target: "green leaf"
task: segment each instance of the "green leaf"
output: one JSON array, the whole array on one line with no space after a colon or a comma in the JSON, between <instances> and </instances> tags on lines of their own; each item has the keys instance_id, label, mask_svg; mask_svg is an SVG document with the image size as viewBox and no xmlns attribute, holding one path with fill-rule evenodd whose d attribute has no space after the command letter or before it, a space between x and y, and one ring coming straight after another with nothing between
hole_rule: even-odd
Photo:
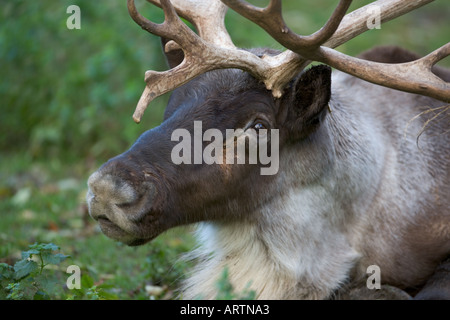
<instances>
[{"instance_id":1,"label":"green leaf","mask_svg":"<svg viewBox=\"0 0 450 320\"><path fill-rule=\"evenodd\" d=\"M7 279L12 279L14 274L14 268L11 266L5 263L0 263L0 280Z\"/></svg>"},{"instance_id":2,"label":"green leaf","mask_svg":"<svg viewBox=\"0 0 450 320\"><path fill-rule=\"evenodd\" d=\"M100 296L99 294L101 291L102 290L98 288L95 285L90 288L89 288L87 292L87 296L89 299L90 300L100 300Z\"/></svg>"},{"instance_id":3,"label":"green leaf","mask_svg":"<svg viewBox=\"0 0 450 320\"><path fill-rule=\"evenodd\" d=\"M63 286L64 282L61 283L60 279L59 279L54 275L49 274L43 275L45 274L41 274L35 277L35 281L39 284L39 288L41 292L44 292L47 296L52 297L56 297L61 293ZM46 299L48 298L44 298L42 299Z\"/></svg>"},{"instance_id":4,"label":"green leaf","mask_svg":"<svg viewBox=\"0 0 450 320\"><path fill-rule=\"evenodd\" d=\"M33 277L26 277L16 283L12 283L8 285L7 289L10 293L7 298L8 299L19 300L25 299L23 300L31 300L39 289L36 285Z\"/></svg>"},{"instance_id":5,"label":"green leaf","mask_svg":"<svg viewBox=\"0 0 450 320\"><path fill-rule=\"evenodd\" d=\"M118 299L117 295L116 295L105 290L100 290L102 291L98 292L98 295L101 300L116 300Z\"/></svg>"},{"instance_id":6,"label":"green leaf","mask_svg":"<svg viewBox=\"0 0 450 320\"><path fill-rule=\"evenodd\" d=\"M35 249L30 249L32 250L24 251L22 253L22 259L26 259L31 258L32 255L35 254L39 254L40 252L39 250Z\"/></svg>"},{"instance_id":7,"label":"green leaf","mask_svg":"<svg viewBox=\"0 0 450 320\"><path fill-rule=\"evenodd\" d=\"M34 300L49 300L51 299L49 295L46 292L39 290L34 294L33 299Z\"/></svg>"},{"instance_id":8,"label":"green leaf","mask_svg":"<svg viewBox=\"0 0 450 320\"><path fill-rule=\"evenodd\" d=\"M81 278L81 287L84 288L90 288L94 286L94 280L91 276L87 274L83 274Z\"/></svg>"},{"instance_id":9,"label":"green leaf","mask_svg":"<svg viewBox=\"0 0 450 320\"><path fill-rule=\"evenodd\" d=\"M39 245L42 251L43 250L51 251L55 251L59 250L59 247L56 245L52 243L48 243L46 244L41 244Z\"/></svg>"},{"instance_id":10,"label":"green leaf","mask_svg":"<svg viewBox=\"0 0 450 320\"><path fill-rule=\"evenodd\" d=\"M29 246L29 248L33 250L36 250L40 252L45 251L55 251L59 250L59 247L56 245L52 243L35 243Z\"/></svg>"},{"instance_id":11,"label":"green leaf","mask_svg":"<svg viewBox=\"0 0 450 320\"><path fill-rule=\"evenodd\" d=\"M69 257L68 255L64 255L60 253L54 254L51 252L43 252L42 255L43 262L45 265L50 264L58 265L59 264L67 258Z\"/></svg>"},{"instance_id":12,"label":"green leaf","mask_svg":"<svg viewBox=\"0 0 450 320\"><path fill-rule=\"evenodd\" d=\"M23 299L23 294L20 289L20 283L11 283L6 286L6 290L10 292L9 293L6 297L8 299L14 300L18 300Z\"/></svg>"},{"instance_id":13,"label":"green leaf","mask_svg":"<svg viewBox=\"0 0 450 320\"><path fill-rule=\"evenodd\" d=\"M21 260L20 260L14 265L14 269L15 273L14 275L15 279L20 279L27 276L34 271L38 269L38 267L37 263L31 260L25 259Z\"/></svg>"}]
</instances>

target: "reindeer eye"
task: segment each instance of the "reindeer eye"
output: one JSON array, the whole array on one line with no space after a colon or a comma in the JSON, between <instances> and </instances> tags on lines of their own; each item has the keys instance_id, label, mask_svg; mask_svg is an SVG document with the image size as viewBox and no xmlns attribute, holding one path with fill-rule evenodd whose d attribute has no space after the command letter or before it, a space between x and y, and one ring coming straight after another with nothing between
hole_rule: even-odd
<instances>
[{"instance_id":1,"label":"reindeer eye","mask_svg":"<svg viewBox=\"0 0 450 320\"><path fill-rule=\"evenodd\" d=\"M253 128L257 131L261 130L262 129L266 129L266 126L263 124L259 122L255 124L254 124Z\"/></svg>"}]
</instances>

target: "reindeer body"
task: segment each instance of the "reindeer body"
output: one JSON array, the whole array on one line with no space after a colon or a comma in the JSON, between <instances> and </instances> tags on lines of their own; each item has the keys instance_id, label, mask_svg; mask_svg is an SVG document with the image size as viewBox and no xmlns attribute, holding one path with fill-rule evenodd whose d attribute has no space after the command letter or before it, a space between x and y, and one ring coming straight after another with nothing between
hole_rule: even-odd
<instances>
[{"instance_id":1,"label":"reindeer body","mask_svg":"<svg viewBox=\"0 0 450 320\"><path fill-rule=\"evenodd\" d=\"M228 267L230 280L238 292L250 285L262 299L316 299L331 298L346 282L366 282L368 265L380 266L382 283L405 288L420 285L432 274L436 266L450 251L450 186L449 153L450 136L445 133L446 123L441 119L434 122L418 137L427 117L411 120L420 113L439 104L428 98L396 91L367 83L337 71L333 78L333 93L330 104L331 112L318 131L302 143L307 146L293 146L282 156L279 173L272 190L277 196L252 212L241 215L250 217L243 222L208 222L200 224L197 234L201 246L193 254L200 262L187 282L183 297L192 298L198 296L215 298L215 283L224 268Z\"/></svg>"},{"instance_id":2,"label":"reindeer body","mask_svg":"<svg viewBox=\"0 0 450 320\"><path fill-rule=\"evenodd\" d=\"M274 99L261 83L246 73L235 69L208 72L174 91L165 112L165 118L161 126L148 131L125 153L109 161L90 177L88 199L90 212L108 236L131 245L139 245L149 241L171 227L196 222L199 247L188 255L199 262L183 286L182 298L212 298L216 296L217 282L224 269L228 268L230 280L237 292L249 287L262 299L322 299L336 297L348 287L366 284L368 266L377 265L381 272L381 284L406 288L422 286L437 266L450 252L450 158L448 124L444 116L433 117L436 113L430 112L414 120L415 116L428 109L442 105L439 101L374 85L339 72L334 72L330 83L330 72L325 68L315 67L294 79L283 99ZM254 117L266 119L269 124L280 129L281 142L279 172L272 176L260 176L258 166L242 165L175 165L170 162L170 134L176 127L191 130L194 120L202 120L205 128L212 127L221 128L240 127ZM377 49L362 57L389 60L392 55L388 49ZM427 120L432 118L425 131L419 134ZM255 54L273 52L255 50Z\"/></svg>"}]
</instances>

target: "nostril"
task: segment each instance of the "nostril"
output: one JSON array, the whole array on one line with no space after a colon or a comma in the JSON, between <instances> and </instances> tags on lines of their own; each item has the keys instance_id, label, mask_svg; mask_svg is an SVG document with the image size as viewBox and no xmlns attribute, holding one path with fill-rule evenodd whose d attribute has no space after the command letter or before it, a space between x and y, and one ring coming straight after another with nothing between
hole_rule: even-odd
<instances>
[{"instance_id":1,"label":"nostril","mask_svg":"<svg viewBox=\"0 0 450 320\"><path fill-rule=\"evenodd\" d=\"M111 221L105 216L107 215L101 215L97 217L93 219L95 219L95 220L100 222L103 221L107 222Z\"/></svg>"},{"instance_id":2,"label":"nostril","mask_svg":"<svg viewBox=\"0 0 450 320\"><path fill-rule=\"evenodd\" d=\"M134 198L124 202L118 202L114 205L121 209L125 209L134 207L135 206L139 205L143 199L144 198L143 195L140 195L136 197L138 198Z\"/></svg>"},{"instance_id":3,"label":"nostril","mask_svg":"<svg viewBox=\"0 0 450 320\"><path fill-rule=\"evenodd\" d=\"M145 182L140 185L139 192L132 186L122 181L118 186L114 196L110 199L112 203L116 206L121 209L129 209L134 208L134 209L153 203L157 192L156 185L151 182Z\"/></svg>"}]
</instances>

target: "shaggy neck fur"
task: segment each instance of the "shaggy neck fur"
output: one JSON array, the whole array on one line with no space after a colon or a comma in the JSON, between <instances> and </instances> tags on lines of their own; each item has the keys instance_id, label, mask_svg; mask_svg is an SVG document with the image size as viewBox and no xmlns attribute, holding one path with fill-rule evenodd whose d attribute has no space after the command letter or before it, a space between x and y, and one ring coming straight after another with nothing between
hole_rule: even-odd
<instances>
[{"instance_id":1,"label":"shaggy neck fur","mask_svg":"<svg viewBox=\"0 0 450 320\"><path fill-rule=\"evenodd\" d=\"M188 299L199 298L214 299L217 295L216 289L218 279L225 269L228 268L229 276L235 292L240 293L249 288L257 293L257 299L324 299L345 281L357 255L349 246L344 235L334 231L324 218L320 218L299 223L300 217L294 214L301 209L292 205L285 213L284 220L289 218L293 220L289 227L283 226L238 223L225 225L206 223L202 224L198 231L204 245L194 253L200 260L192 275L186 283L185 292L182 297ZM293 195L293 201L297 202L301 196ZM314 227L308 227L307 222L312 223ZM271 214L267 211L260 214ZM326 240L322 237L326 233Z\"/></svg>"}]
</instances>

